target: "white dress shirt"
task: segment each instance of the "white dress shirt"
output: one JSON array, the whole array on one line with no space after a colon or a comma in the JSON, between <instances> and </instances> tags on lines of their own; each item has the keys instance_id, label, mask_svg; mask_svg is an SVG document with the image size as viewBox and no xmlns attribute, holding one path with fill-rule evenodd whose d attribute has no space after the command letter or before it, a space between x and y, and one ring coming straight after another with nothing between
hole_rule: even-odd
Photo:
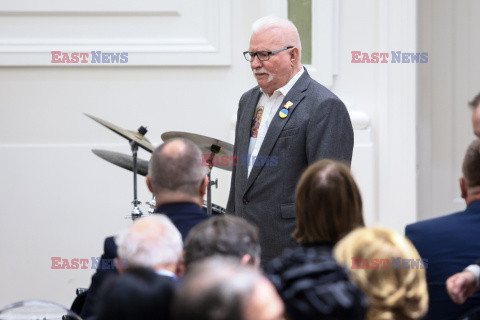
<instances>
[{"instance_id":1,"label":"white dress shirt","mask_svg":"<svg viewBox=\"0 0 480 320\"><path fill-rule=\"evenodd\" d=\"M293 77L290 80L286 85L274 91L270 97L260 89L262 93L255 110L262 106L264 107L263 113L258 131L257 137L250 137L250 140L248 152L248 170L247 177L249 176L256 158L258 154L271 122L284 98L300 77L304 71L303 66L300 71ZM256 113L255 111L254 116L255 118Z\"/></svg>"}]
</instances>

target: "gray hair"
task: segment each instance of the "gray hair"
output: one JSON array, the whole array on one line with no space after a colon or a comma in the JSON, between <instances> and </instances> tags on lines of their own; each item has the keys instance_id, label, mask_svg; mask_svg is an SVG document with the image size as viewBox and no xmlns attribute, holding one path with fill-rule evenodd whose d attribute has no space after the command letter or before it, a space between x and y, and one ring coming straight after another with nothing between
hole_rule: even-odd
<instances>
[{"instance_id":1,"label":"gray hair","mask_svg":"<svg viewBox=\"0 0 480 320\"><path fill-rule=\"evenodd\" d=\"M203 180L206 174L206 167L202 165L202 157L200 149L192 142L186 139L176 138L167 141L154 150L149 165L149 177L151 185L155 194L164 190L176 192L182 192L189 195L197 195ZM163 150L173 142L179 145L177 149L169 152Z\"/></svg>"},{"instance_id":2,"label":"gray hair","mask_svg":"<svg viewBox=\"0 0 480 320\"><path fill-rule=\"evenodd\" d=\"M286 43L289 41L285 39L282 40L285 42L284 45L292 45L296 46L299 50L300 54L302 49L300 37L297 29L293 22L287 19L281 18L277 16L273 15L269 15L261 18L255 21L252 25L252 33L258 33L267 30L271 28L284 28L290 31L291 35L290 36L291 40L295 43Z\"/></svg>"},{"instance_id":3,"label":"gray hair","mask_svg":"<svg viewBox=\"0 0 480 320\"><path fill-rule=\"evenodd\" d=\"M242 320L242 309L253 292L258 281L263 277L260 272L252 267L241 265L238 260L219 256L215 256L193 264L191 269L185 277L178 291L173 304L173 318L179 320Z\"/></svg>"},{"instance_id":4,"label":"gray hair","mask_svg":"<svg viewBox=\"0 0 480 320\"><path fill-rule=\"evenodd\" d=\"M154 269L159 265L166 265L172 263L177 263L182 253L183 242L181 234L167 216L160 214L154 215L136 220L129 229L120 234L116 239L116 243L118 247L118 254L119 258L127 260L128 267L146 267Z\"/></svg>"}]
</instances>

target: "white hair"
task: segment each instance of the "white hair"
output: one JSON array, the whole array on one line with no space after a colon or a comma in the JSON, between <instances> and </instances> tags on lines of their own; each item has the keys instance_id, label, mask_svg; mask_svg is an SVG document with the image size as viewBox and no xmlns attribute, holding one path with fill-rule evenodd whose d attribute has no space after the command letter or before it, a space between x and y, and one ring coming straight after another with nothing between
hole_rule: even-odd
<instances>
[{"instance_id":1,"label":"white hair","mask_svg":"<svg viewBox=\"0 0 480 320\"><path fill-rule=\"evenodd\" d=\"M154 269L160 265L165 265L178 262L182 252L183 246L181 234L168 217L162 214L157 214L139 219L132 224L130 228L122 233L115 239L118 247L118 257L122 259L126 259L129 267L146 267Z\"/></svg>"},{"instance_id":2,"label":"white hair","mask_svg":"<svg viewBox=\"0 0 480 320\"><path fill-rule=\"evenodd\" d=\"M269 29L278 27L280 28L284 28L288 29L294 33L295 41L297 43L293 43L299 50L301 53L301 43L299 34L297 29L293 22L287 19L281 18L277 16L273 15L269 15L261 18L255 21L252 25L252 33L258 33Z\"/></svg>"}]
</instances>

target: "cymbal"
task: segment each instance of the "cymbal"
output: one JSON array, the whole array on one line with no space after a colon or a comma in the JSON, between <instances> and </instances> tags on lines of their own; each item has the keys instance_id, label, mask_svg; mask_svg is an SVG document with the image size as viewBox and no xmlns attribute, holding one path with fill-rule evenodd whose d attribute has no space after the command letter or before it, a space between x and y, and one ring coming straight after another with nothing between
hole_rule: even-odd
<instances>
[{"instance_id":1,"label":"cymbal","mask_svg":"<svg viewBox=\"0 0 480 320\"><path fill-rule=\"evenodd\" d=\"M133 171L133 157L130 155L120 153L106 150L96 149L92 149L92 152L96 155L105 160L120 167L128 170ZM145 160L141 159L137 157L137 173L145 177L148 173L149 162Z\"/></svg>"},{"instance_id":2,"label":"cymbal","mask_svg":"<svg viewBox=\"0 0 480 320\"><path fill-rule=\"evenodd\" d=\"M154 147L148 139L142 134L137 131L133 131L124 129L104 120L94 116L84 113L85 115L104 126L130 141L134 141L141 147L147 151L153 152Z\"/></svg>"},{"instance_id":3,"label":"cymbal","mask_svg":"<svg viewBox=\"0 0 480 320\"><path fill-rule=\"evenodd\" d=\"M216 159L213 160L213 166L220 168L225 170L232 171L232 164L236 163L232 160L233 152L233 145L227 142L217 139L201 135L187 132L173 131L169 131L171 132L166 132L161 135L162 140L164 141L175 138L183 138L191 141L198 146L202 153L210 155L212 153L212 149L216 151Z\"/></svg>"}]
</instances>

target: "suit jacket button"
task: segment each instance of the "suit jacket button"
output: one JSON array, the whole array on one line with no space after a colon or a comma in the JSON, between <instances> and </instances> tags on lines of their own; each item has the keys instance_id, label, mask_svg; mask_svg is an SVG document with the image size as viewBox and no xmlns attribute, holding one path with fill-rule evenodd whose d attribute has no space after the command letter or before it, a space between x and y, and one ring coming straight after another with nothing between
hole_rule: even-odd
<instances>
[{"instance_id":1,"label":"suit jacket button","mask_svg":"<svg viewBox=\"0 0 480 320\"><path fill-rule=\"evenodd\" d=\"M246 204L244 205L248 204L248 200L245 198L241 199L243 200L243 204Z\"/></svg>"}]
</instances>

